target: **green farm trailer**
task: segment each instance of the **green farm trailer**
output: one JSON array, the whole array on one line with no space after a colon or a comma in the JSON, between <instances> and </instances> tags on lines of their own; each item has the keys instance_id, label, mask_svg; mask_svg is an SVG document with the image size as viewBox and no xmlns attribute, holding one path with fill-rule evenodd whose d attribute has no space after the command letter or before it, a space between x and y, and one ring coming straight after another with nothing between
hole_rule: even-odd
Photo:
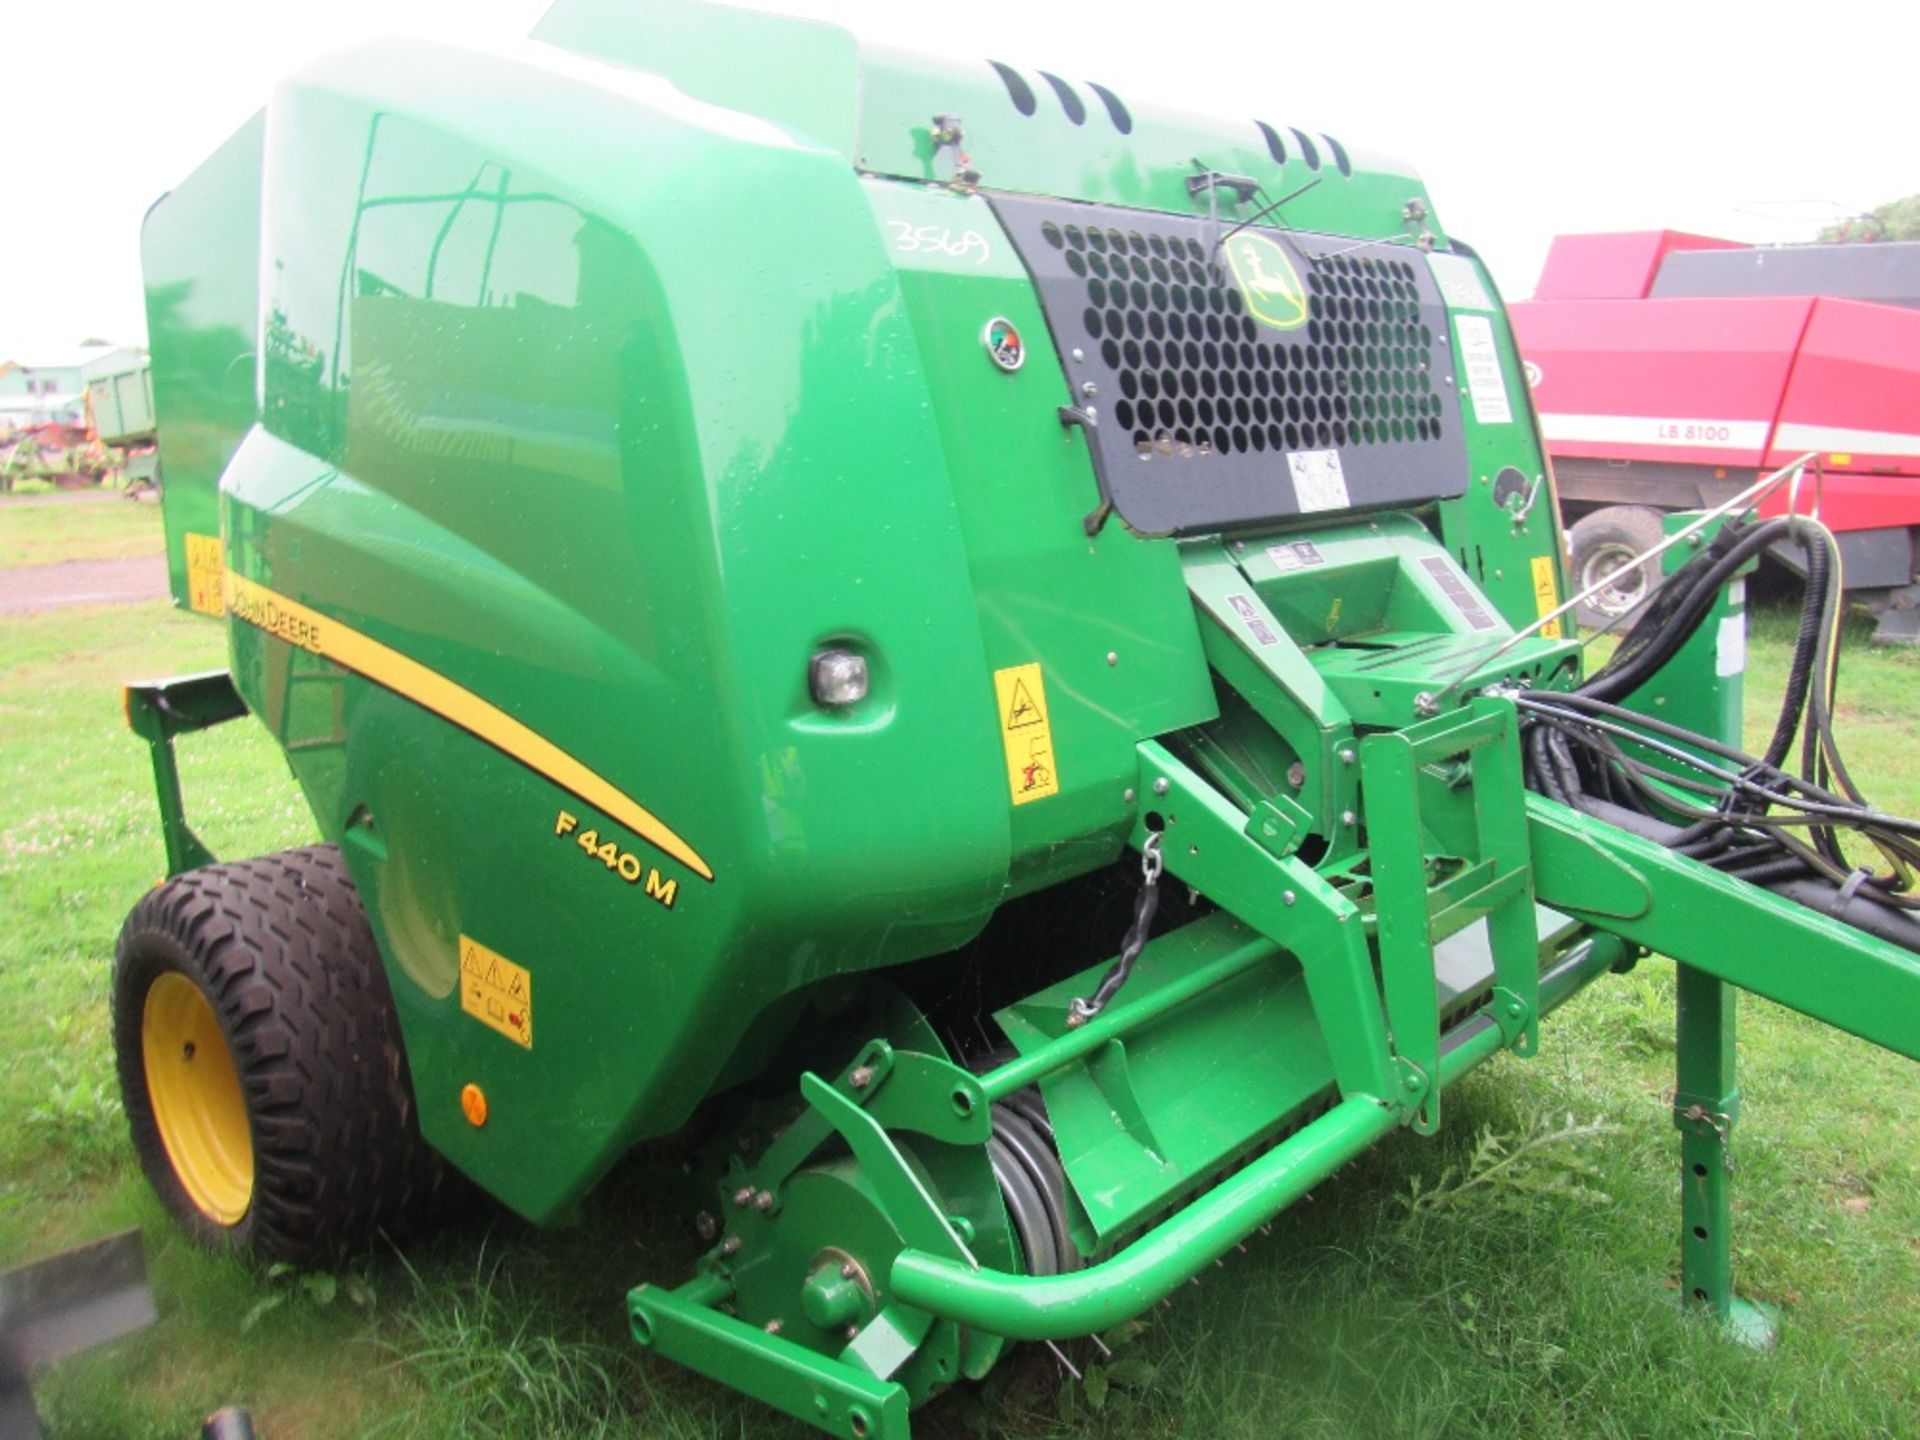
<instances>
[{"instance_id":1,"label":"green farm trailer","mask_svg":"<svg viewBox=\"0 0 1920 1440\"><path fill-rule=\"evenodd\" d=\"M1766 1322L1734 1297L1728 1217L1736 991L1753 991L1907 1056L1920 1056L1920 934L1909 889L1920 826L1874 809L1840 762L1830 723L1841 592L1818 524L1749 513L1793 468L1674 528L1649 616L1598 670L1573 632L1552 482L1499 294L1406 166L1268 113L1201 121L1095 83L982 59L921 59L862 45L840 29L702 4L559 0L526 44L482 53L416 41L369 44L310 66L149 215L144 249L174 595L226 625L229 670L129 687L128 719L153 750L170 878L135 904L116 957L113 1021L133 1142L172 1213L209 1246L315 1264L408 1217L452 1168L529 1221L555 1225L639 1146L704 1242L684 1274L631 1277L634 1340L838 1436L905 1436L911 1409L990 1369L1010 1343L1095 1333L1154 1304L1384 1135L1439 1127L1451 1083L1498 1052L1534 1055L1550 1010L1654 950L1679 962L1677 1090L1687 1302L1753 1334ZM250 713L283 747L323 843L275 856L215 862L182 809L173 739ZM1778 735L1764 756L1740 753L1742 573L1778 543L1807 554L1808 596Z\"/></svg>"},{"instance_id":2,"label":"green farm trailer","mask_svg":"<svg viewBox=\"0 0 1920 1440\"><path fill-rule=\"evenodd\" d=\"M88 375L86 382L88 414L95 432L104 444L118 448L126 454L121 469L129 487L157 484L159 469L150 362L143 360L116 369Z\"/></svg>"}]
</instances>

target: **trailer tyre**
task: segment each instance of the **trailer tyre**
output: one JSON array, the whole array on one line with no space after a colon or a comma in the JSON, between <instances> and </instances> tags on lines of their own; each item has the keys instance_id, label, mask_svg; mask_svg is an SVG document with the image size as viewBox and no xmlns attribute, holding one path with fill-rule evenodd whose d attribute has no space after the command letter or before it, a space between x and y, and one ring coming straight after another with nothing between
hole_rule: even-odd
<instances>
[{"instance_id":1,"label":"trailer tyre","mask_svg":"<svg viewBox=\"0 0 1920 1440\"><path fill-rule=\"evenodd\" d=\"M136 1152L160 1199L189 1233L209 1248L302 1265L329 1263L382 1228L395 1228L441 1188L443 1165L420 1139L409 1074L383 966L352 880L336 848L322 845L190 871L154 889L136 905L121 931L115 958L112 1023L122 1094Z\"/></svg>"},{"instance_id":2,"label":"trailer tyre","mask_svg":"<svg viewBox=\"0 0 1920 1440\"><path fill-rule=\"evenodd\" d=\"M1610 506L1594 512L1575 523L1570 534L1574 592L1579 594L1611 575L1611 582L1579 606L1576 614L1582 626L1602 627L1640 606L1660 580L1658 561L1647 560L1629 568L1627 561L1660 543L1664 533L1659 512L1641 506Z\"/></svg>"}]
</instances>

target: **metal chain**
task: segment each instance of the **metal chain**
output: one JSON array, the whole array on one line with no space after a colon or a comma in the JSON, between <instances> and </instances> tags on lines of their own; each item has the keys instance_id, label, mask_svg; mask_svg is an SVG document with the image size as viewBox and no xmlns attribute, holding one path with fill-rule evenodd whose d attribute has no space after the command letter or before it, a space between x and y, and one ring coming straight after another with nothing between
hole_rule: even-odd
<instances>
[{"instance_id":1,"label":"metal chain","mask_svg":"<svg viewBox=\"0 0 1920 1440\"><path fill-rule=\"evenodd\" d=\"M1136 901L1134 919L1123 941L1119 958L1103 978L1091 997L1073 999L1069 1005L1067 1022L1068 1028L1078 1028L1103 1010L1130 977L1137 957L1144 947L1158 903L1158 884L1164 868L1161 832L1149 831L1142 846L1142 886Z\"/></svg>"},{"instance_id":2,"label":"metal chain","mask_svg":"<svg viewBox=\"0 0 1920 1440\"><path fill-rule=\"evenodd\" d=\"M1158 831L1150 831L1145 839L1142 852L1142 866L1143 884L1149 887L1157 885L1164 868L1162 852L1162 833Z\"/></svg>"}]
</instances>

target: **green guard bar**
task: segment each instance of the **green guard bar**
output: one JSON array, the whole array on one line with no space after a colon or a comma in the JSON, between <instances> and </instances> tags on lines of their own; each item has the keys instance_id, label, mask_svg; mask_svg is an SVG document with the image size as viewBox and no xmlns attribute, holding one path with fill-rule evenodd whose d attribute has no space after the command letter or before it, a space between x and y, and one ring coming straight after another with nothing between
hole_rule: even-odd
<instances>
[{"instance_id":1,"label":"green guard bar","mask_svg":"<svg viewBox=\"0 0 1920 1440\"><path fill-rule=\"evenodd\" d=\"M902 1250L891 1270L894 1295L902 1303L1014 1340L1059 1340L1096 1332L1141 1313L1404 1121L1404 1114L1369 1096L1350 1097L1108 1260L1073 1273L1035 1277L969 1267L913 1249ZM1501 1049L1502 1032L1489 1024L1441 1056L1441 1080L1444 1085Z\"/></svg>"},{"instance_id":2,"label":"green guard bar","mask_svg":"<svg viewBox=\"0 0 1920 1440\"><path fill-rule=\"evenodd\" d=\"M975 1269L910 1248L895 1259L891 1281L898 1301L1011 1339L1058 1340L1096 1332L1144 1311L1401 1122L1401 1115L1369 1096L1349 1098L1163 1224L1106 1261L1075 1273L1036 1277Z\"/></svg>"}]
</instances>

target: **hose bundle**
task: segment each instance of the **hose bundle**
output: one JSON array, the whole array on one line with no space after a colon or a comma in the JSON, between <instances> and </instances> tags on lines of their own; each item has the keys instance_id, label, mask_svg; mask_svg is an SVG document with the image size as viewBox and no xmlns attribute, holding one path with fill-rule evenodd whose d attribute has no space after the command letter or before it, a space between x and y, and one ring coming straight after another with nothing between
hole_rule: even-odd
<instances>
[{"instance_id":1,"label":"hose bundle","mask_svg":"<svg viewBox=\"0 0 1920 1440\"><path fill-rule=\"evenodd\" d=\"M1832 729L1844 592L1837 543L1826 528L1802 516L1728 526L1657 589L1609 663L1572 691L1526 690L1517 695L1528 788L1723 871L1834 915L1913 950L1920 950L1920 897L1912 893L1920 861L1920 822L1881 813L1866 800L1848 772ZM1764 755L1757 757L1713 739L1625 708L1624 702L1667 665L1711 613L1719 591L1754 555L1785 540L1805 556L1806 582L1782 706ZM1856 864L1844 853L1843 835L1863 836L1885 863L1884 871ZM1797 773L1783 767L1797 736L1801 742Z\"/></svg>"}]
</instances>

